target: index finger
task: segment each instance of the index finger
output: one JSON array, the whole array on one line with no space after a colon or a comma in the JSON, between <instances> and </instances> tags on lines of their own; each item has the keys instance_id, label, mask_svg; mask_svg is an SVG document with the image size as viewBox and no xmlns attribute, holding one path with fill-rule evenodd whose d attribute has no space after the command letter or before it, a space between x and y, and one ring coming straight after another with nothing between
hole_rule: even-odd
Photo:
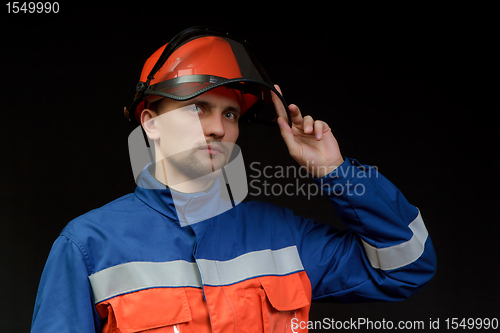
<instances>
[{"instance_id":1,"label":"index finger","mask_svg":"<svg viewBox=\"0 0 500 333\"><path fill-rule=\"evenodd\" d=\"M281 99L278 97L274 91L271 91L272 98L278 117L282 117L284 119L289 123L288 114L286 111L286 107L283 103ZM282 94L280 87L278 85L274 85L275 89L281 94Z\"/></svg>"},{"instance_id":2,"label":"index finger","mask_svg":"<svg viewBox=\"0 0 500 333\"><path fill-rule=\"evenodd\" d=\"M290 114L292 122L292 124L301 129L303 129L303 119L302 115L298 106L294 104L291 104L289 107Z\"/></svg>"}]
</instances>

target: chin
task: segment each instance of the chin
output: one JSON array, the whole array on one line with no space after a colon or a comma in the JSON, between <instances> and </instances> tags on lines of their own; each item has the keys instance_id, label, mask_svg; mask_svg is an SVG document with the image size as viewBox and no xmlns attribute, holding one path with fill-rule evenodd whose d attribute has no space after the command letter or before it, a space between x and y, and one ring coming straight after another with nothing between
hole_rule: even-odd
<instances>
[{"instance_id":1,"label":"chin","mask_svg":"<svg viewBox=\"0 0 500 333\"><path fill-rule=\"evenodd\" d=\"M219 173L221 168L226 165L225 160L206 158L208 159L199 160L193 163L188 164L182 169L184 173L194 180L202 177L205 179L211 177L217 177Z\"/></svg>"}]
</instances>

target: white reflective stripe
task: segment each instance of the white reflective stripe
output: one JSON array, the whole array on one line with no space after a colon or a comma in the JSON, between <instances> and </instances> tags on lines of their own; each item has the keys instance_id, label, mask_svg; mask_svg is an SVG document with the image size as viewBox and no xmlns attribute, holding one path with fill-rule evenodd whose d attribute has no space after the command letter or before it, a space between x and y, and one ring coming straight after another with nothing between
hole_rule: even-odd
<instances>
[{"instance_id":1,"label":"white reflective stripe","mask_svg":"<svg viewBox=\"0 0 500 333\"><path fill-rule=\"evenodd\" d=\"M93 292L96 304L104 300L119 295L148 288L163 287L196 287L201 288L201 282L196 263L192 263L181 260L167 262L131 262L111 267L98 272L89 277Z\"/></svg>"},{"instance_id":2,"label":"white reflective stripe","mask_svg":"<svg viewBox=\"0 0 500 333\"><path fill-rule=\"evenodd\" d=\"M376 248L363 241L365 252L373 268L379 268L383 270L389 270L399 268L407 265L417 260L423 253L426 241L428 237L428 233L419 211L418 216L408 226L414 234L411 239L403 243L385 248Z\"/></svg>"},{"instance_id":3,"label":"white reflective stripe","mask_svg":"<svg viewBox=\"0 0 500 333\"><path fill-rule=\"evenodd\" d=\"M227 285L259 276L270 275L284 275L304 270L296 246L292 246L278 250L265 250L250 252L230 260L223 261L200 259L195 263L180 260L169 262L131 262L111 267L98 272L89 277L96 303L123 294L149 288L162 287L202 287L200 273L202 277L203 283L212 286Z\"/></svg>"},{"instance_id":4,"label":"white reflective stripe","mask_svg":"<svg viewBox=\"0 0 500 333\"><path fill-rule=\"evenodd\" d=\"M203 284L213 286L228 285L259 276L272 275L284 275L304 270L296 246L292 246L274 251L269 249L258 251L250 252L230 260L224 261L198 259L197 262L200 269Z\"/></svg>"}]
</instances>

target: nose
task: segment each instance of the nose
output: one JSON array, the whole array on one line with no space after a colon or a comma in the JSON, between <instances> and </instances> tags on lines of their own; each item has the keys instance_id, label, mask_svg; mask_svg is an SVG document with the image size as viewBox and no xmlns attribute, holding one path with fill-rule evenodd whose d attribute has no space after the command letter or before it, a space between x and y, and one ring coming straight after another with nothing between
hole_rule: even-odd
<instances>
[{"instance_id":1,"label":"nose","mask_svg":"<svg viewBox=\"0 0 500 333\"><path fill-rule=\"evenodd\" d=\"M205 136L206 137L211 137L220 138L224 137L225 133L225 130L223 121L221 113L217 112L218 113L212 113L209 117L205 118L202 124Z\"/></svg>"}]
</instances>

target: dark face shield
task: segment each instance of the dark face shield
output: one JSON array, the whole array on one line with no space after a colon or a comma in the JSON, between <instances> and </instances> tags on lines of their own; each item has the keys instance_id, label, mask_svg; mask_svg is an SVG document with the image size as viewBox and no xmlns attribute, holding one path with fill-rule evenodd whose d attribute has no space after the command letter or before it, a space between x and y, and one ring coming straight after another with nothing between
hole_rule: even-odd
<instances>
[{"instance_id":1,"label":"dark face shield","mask_svg":"<svg viewBox=\"0 0 500 333\"><path fill-rule=\"evenodd\" d=\"M138 86L135 102L129 110L135 114L137 121L141 111L151 103L165 97L180 101L186 101L220 86L227 86L241 92L242 106L242 115L241 120L255 120L259 122L275 122L277 117L271 96L271 90L279 97L284 106L286 106L284 99L274 86L262 67L251 46L248 42L231 36L221 30L197 27L184 30L167 44L155 52L148 60L144 66ZM144 101L139 108L136 107Z\"/></svg>"}]
</instances>

